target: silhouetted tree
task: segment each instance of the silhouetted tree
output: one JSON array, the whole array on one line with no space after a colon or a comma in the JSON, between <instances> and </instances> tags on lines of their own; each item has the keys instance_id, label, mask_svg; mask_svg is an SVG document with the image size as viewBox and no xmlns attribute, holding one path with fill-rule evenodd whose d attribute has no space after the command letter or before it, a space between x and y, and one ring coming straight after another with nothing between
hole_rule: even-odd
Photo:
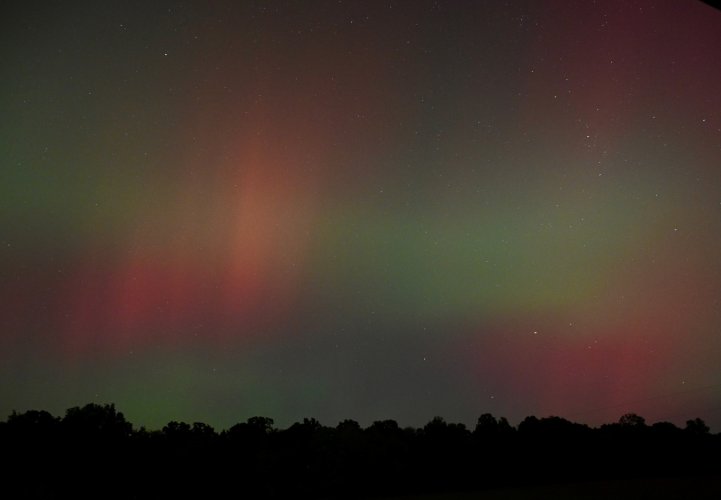
<instances>
[{"instance_id":1,"label":"silhouetted tree","mask_svg":"<svg viewBox=\"0 0 721 500\"><path fill-rule=\"evenodd\" d=\"M685 429L684 430L689 433L695 435L706 435L710 433L710 429L702 419L698 418L691 420L687 420Z\"/></svg>"},{"instance_id":2,"label":"silhouetted tree","mask_svg":"<svg viewBox=\"0 0 721 500\"><path fill-rule=\"evenodd\" d=\"M646 423L644 418L634 413L628 413L621 416L618 423L622 426L626 427L641 428L645 427Z\"/></svg>"},{"instance_id":3,"label":"silhouetted tree","mask_svg":"<svg viewBox=\"0 0 721 500\"><path fill-rule=\"evenodd\" d=\"M259 416L254 416L256 417L251 417L247 420L247 424L252 427L265 434L273 433L274 427L273 427L275 421L271 418Z\"/></svg>"},{"instance_id":4,"label":"silhouetted tree","mask_svg":"<svg viewBox=\"0 0 721 500\"><path fill-rule=\"evenodd\" d=\"M272 418L256 416L249 418L246 422L236 424L231 427L223 434L234 448L233 455L234 459L239 459L243 461L245 467L249 466L248 461L254 460L268 442L269 437L275 430L273 426L274 422Z\"/></svg>"},{"instance_id":5,"label":"silhouetted tree","mask_svg":"<svg viewBox=\"0 0 721 500\"><path fill-rule=\"evenodd\" d=\"M491 413L483 413L478 419L475 428L473 432L475 436L486 439L490 439L507 436L515 430L513 428L505 417L501 417L497 420Z\"/></svg>"},{"instance_id":6,"label":"silhouetted tree","mask_svg":"<svg viewBox=\"0 0 721 500\"><path fill-rule=\"evenodd\" d=\"M191 426L184 422L171 421L162 428L162 433L167 437L173 440L186 439L190 436L191 432Z\"/></svg>"},{"instance_id":7,"label":"silhouetted tree","mask_svg":"<svg viewBox=\"0 0 721 500\"><path fill-rule=\"evenodd\" d=\"M401 430L398 424L395 420L382 420L380 421L374 421L371 425L367 430L370 433L377 436L397 436L401 434Z\"/></svg>"},{"instance_id":8,"label":"silhouetted tree","mask_svg":"<svg viewBox=\"0 0 721 500\"><path fill-rule=\"evenodd\" d=\"M194 422L192 426L191 431L195 438L200 439L213 439L216 435L215 431L213 427L205 423L201 422Z\"/></svg>"},{"instance_id":9,"label":"silhouetted tree","mask_svg":"<svg viewBox=\"0 0 721 500\"><path fill-rule=\"evenodd\" d=\"M39 411L32 410L22 413L12 412L8 418L6 424L6 432L8 432L16 438L21 438L35 442L54 439L58 436L60 424L60 419L55 417L46 411Z\"/></svg>"},{"instance_id":10,"label":"silhouetted tree","mask_svg":"<svg viewBox=\"0 0 721 500\"><path fill-rule=\"evenodd\" d=\"M630 413L622 416L618 422L593 428L558 417L527 417L515 429L507 420L485 413L480 416L472 433L462 424L435 417L420 429L401 428L395 420L377 420L364 429L354 420L344 420L332 429L308 417L284 430L275 429L273 419L255 416L218 434L209 424L171 421L159 431L136 430L113 405L92 405L70 408L61 420L44 411L13 412L0 426L0 446L12 462L5 475L4 492L20 492L8 498L97 497L99 490L105 498L219 497L228 495L250 498L335 498L387 496L545 483L604 479L678 476L718 478L721 467L721 435L713 435L702 419L689 420L683 430L668 421L647 425L643 417Z\"/></svg>"},{"instance_id":11,"label":"silhouetted tree","mask_svg":"<svg viewBox=\"0 0 721 500\"><path fill-rule=\"evenodd\" d=\"M340 433L353 434L361 432L361 428L359 423L356 421L347 419L342 421L337 425L336 430Z\"/></svg>"},{"instance_id":12,"label":"silhouetted tree","mask_svg":"<svg viewBox=\"0 0 721 500\"><path fill-rule=\"evenodd\" d=\"M657 422L652 425L651 428L654 433L667 436L677 434L682 430L672 423L663 421L661 422Z\"/></svg>"},{"instance_id":13,"label":"silhouetted tree","mask_svg":"<svg viewBox=\"0 0 721 500\"><path fill-rule=\"evenodd\" d=\"M41 429L56 429L60 420L46 411L29 410L23 413L12 412L7 421L8 426L15 432L23 432L26 430L36 432Z\"/></svg>"},{"instance_id":14,"label":"silhouetted tree","mask_svg":"<svg viewBox=\"0 0 721 500\"><path fill-rule=\"evenodd\" d=\"M539 419L535 416L528 416L522 420L518 426L519 433L530 434L534 434L538 431L540 423Z\"/></svg>"},{"instance_id":15,"label":"silhouetted tree","mask_svg":"<svg viewBox=\"0 0 721 500\"><path fill-rule=\"evenodd\" d=\"M90 403L82 407L73 407L68 409L65 416L62 421L63 426L73 432L79 432L85 434L91 434L95 436L100 436L121 438L129 436L132 431L132 425L127 421L122 413L116 410L114 404L99 405L99 404Z\"/></svg>"}]
</instances>

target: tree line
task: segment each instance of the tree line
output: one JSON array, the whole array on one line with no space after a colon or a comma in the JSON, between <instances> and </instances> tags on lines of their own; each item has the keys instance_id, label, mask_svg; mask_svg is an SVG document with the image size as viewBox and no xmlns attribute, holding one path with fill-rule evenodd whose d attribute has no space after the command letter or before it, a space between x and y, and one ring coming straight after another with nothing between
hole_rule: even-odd
<instances>
[{"instance_id":1,"label":"tree line","mask_svg":"<svg viewBox=\"0 0 721 500\"><path fill-rule=\"evenodd\" d=\"M618 422L592 427L555 416L540 418L531 415L515 426L488 413L481 415L473 429L436 417L421 428L402 427L394 420L379 420L364 428L353 420L345 420L330 428L309 417L284 429L275 428L273 418L256 416L219 432L205 423L170 422L159 431L134 427L114 405L90 404L68 409L62 419L44 411L13 412L0 426L0 446L7 461L3 489L21 498L165 498L179 496L249 498L362 498L435 492L468 491L502 487L598 480L682 476L719 476L721 472L721 434L712 434L702 419L689 420L683 428L664 421L650 425L638 414L624 414Z\"/></svg>"}]
</instances>

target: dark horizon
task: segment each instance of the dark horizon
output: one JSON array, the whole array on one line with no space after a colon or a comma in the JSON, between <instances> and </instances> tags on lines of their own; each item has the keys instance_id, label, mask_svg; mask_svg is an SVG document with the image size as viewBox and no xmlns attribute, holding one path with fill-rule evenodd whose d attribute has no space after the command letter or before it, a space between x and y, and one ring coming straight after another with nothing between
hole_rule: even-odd
<instances>
[{"instance_id":1,"label":"dark horizon","mask_svg":"<svg viewBox=\"0 0 721 500\"><path fill-rule=\"evenodd\" d=\"M477 426L482 418L489 417L501 422L510 429L517 430L520 425L531 420L562 420L572 425L582 426L592 430L598 430L605 426L611 426L633 419L636 425L651 427L658 425L679 430L688 429L690 424L695 430L700 426L704 429L702 433L721 436L721 429L716 432L709 426L704 418L695 417L684 420L683 425L667 420L649 421L643 416L631 411L623 412L618 419L593 425L563 415L527 415L516 423L501 415L496 416L489 412L480 412L470 426L467 422L447 421L442 415L435 415L420 425L405 425L392 417L382 418L365 423L349 417L340 419L334 426L309 415L283 426L276 424L276 419L267 415L255 415L237 420L228 426L219 428L206 421L186 420L179 418L171 419L160 427L154 428L132 422L126 418L125 413L113 403L102 403L93 402L78 406L71 406L59 414L43 409L12 410L5 420L0 421L0 425L16 418L26 416L32 421L31 415L39 415L60 422L70 414L85 411L89 413L112 413L129 424L132 432L162 432L170 423L189 425L197 424L212 429L219 434L225 433L234 426L260 419L271 423L270 431L284 431L309 420L325 428L335 428L349 422L354 422L363 430L383 422L394 422L399 429L420 430L426 425L439 419L446 424L471 431Z\"/></svg>"},{"instance_id":2,"label":"dark horizon","mask_svg":"<svg viewBox=\"0 0 721 500\"><path fill-rule=\"evenodd\" d=\"M648 425L642 416L626 413L616 422L593 428L558 417L527 417L516 427L490 414L480 415L473 430L435 417L421 428L402 428L393 420L377 421L363 429L356 421L346 420L331 428L309 417L285 429L277 429L269 417L254 417L220 432L205 424L171 421L159 431L136 430L113 405L91 405L69 408L61 419L40 410L14 414L0 424L0 443L7 458L3 491L24 498L98 498L155 498L176 495L201 495L206 498L233 496L259 498L414 498L407 495L457 495L461 498L483 498L491 490L515 492L511 498L533 498L539 487L579 487L588 494L600 488L615 490L614 498L679 498L712 499L721 492L721 434L711 434L702 419L689 420L683 430L665 421ZM552 498L579 498L556 495Z\"/></svg>"}]
</instances>

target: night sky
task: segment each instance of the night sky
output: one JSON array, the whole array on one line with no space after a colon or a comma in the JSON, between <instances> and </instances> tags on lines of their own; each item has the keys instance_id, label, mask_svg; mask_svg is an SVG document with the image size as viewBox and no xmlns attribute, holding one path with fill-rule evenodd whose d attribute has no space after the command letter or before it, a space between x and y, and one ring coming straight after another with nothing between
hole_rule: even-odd
<instances>
[{"instance_id":1,"label":"night sky","mask_svg":"<svg viewBox=\"0 0 721 500\"><path fill-rule=\"evenodd\" d=\"M482 412L507 417L514 424L527 415L556 415L595 425L634 411L652 421L703 418L718 432L721 425L721 12L695 0L641 1L298 1L278 2L21 2L3 5L0 20L0 418L14 410L45 409L60 415L70 406L113 402L135 424L157 429L170 420L203 421L222 429L256 414L272 417L281 428L307 416L331 426L348 417L365 425L385 417L418 427L436 415L471 425Z\"/></svg>"}]
</instances>

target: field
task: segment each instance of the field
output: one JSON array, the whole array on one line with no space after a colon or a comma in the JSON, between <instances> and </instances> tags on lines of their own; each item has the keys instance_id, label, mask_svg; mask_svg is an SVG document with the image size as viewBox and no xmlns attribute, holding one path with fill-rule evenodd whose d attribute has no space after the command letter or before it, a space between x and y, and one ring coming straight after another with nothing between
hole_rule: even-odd
<instances>
[{"instance_id":1,"label":"field","mask_svg":"<svg viewBox=\"0 0 721 500\"><path fill-rule=\"evenodd\" d=\"M523 488L515 488L448 494L395 497L385 500L579 500L634 500L639 499L670 500L716 500L721 498L721 478L656 478L641 480L621 480L542 486Z\"/></svg>"}]
</instances>

